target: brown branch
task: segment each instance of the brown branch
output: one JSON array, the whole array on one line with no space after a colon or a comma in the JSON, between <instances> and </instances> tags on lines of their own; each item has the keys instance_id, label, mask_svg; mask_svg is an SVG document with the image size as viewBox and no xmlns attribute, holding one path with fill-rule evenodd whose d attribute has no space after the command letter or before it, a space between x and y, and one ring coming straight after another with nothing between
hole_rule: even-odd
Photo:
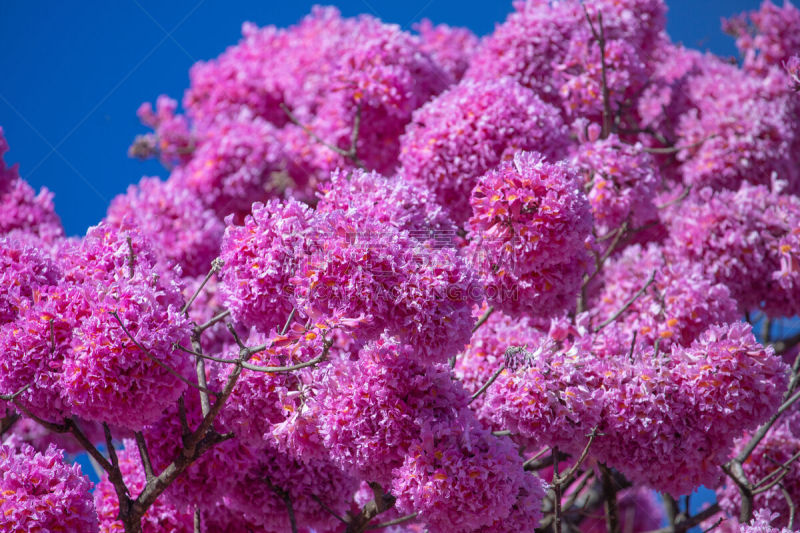
<instances>
[{"instance_id":1,"label":"brown branch","mask_svg":"<svg viewBox=\"0 0 800 533\"><path fill-rule=\"evenodd\" d=\"M789 515L787 527L789 530L793 530L793 526L795 517L795 506L791 496L783 484L780 484L780 489L786 501L789 508Z\"/></svg>"},{"instance_id":2,"label":"brown branch","mask_svg":"<svg viewBox=\"0 0 800 533\"><path fill-rule=\"evenodd\" d=\"M620 525L618 513L617 498L617 487L613 477L608 467L602 463L598 465L601 472L601 480L603 488L603 492L604 496L603 501L605 512L606 526L608 533L620 533Z\"/></svg>"},{"instance_id":3,"label":"brown branch","mask_svg":"<svg viewBox=\"0 0 800 533\"><path fill-rule=\"evenodd\" d=\"M483 394L494 382L505 369L505 363L501 363L501 366L498 368L484 385L474 393L468 403L468 405L470 404Z\"/></svg>"},{"instance_id":4,"label":"brown branch","mask_svg":"<svg viewBox=\"0 0 800 533\"><path fill-rule=\"evenodd\" d=\"M265 480L271 490L279 497L283 500L286 506L291 526L292 533L298 533L298 530L295 515L291 498L287 491L274 485L268 476Z\"/></svg>"},{"instance_id":5,"label":"brown branch","mask_svg":"<svg viewBox=\"0 0 800 533\"><path fill-rule=\"evenodd\" d=\"M495 310L494 306L489 306L483 314L478 320L472 329L472 333L474 333L488 320Z\"/></svg>"},{"instance_id":6,"label":"brown branch","mask_svg":"<svg viewBox=\"0 0 800 533\"><path fill-rule=\"evenodd\" d=\"M559 475L559 461L554 460L553 467L552 487L554 492L553 502L554 506L554 519L553 523L554 533L562 533L562 510L561 506L562 488L561 479ZM558 447L553 447L553 455L557 457L558 455Z\"/></svg>"},{"instance_id":7,"label":"brown branch","mask_svg":"<svg viewBox=\"0 0 800 533\"><path fill-rule=\"evenodd\" d=\"M154 475L152 464L145 439L141 431L136 431L134 434L140 456L145 474L146 483L152 482Z\"/></svg>"},{"instance_id":8,"label":"brown branch","mask_svg":"<svg viewBox=\"0 0 800 533\"><path fill-rule=\"evenodd\" d=\"M584 477L579 481L577 486L568 499L562 507L568 509L570 509L574 504L578 496L588 483L589 480L594 476L594 472L590 469L583 474L580 474Z\"/></svg>"},{"instance_id":9,"label":"brown branch","mask_svg":"<svg viewBox=\"0 0 800 533\"><path fill-rule=\"evenodd\" d=\"M4 434L10 430L19 419L20 417L19 413L13 412L9 410L6 410L6 415L0 419L0 442L2 442L2 438Z\"/></svg>"},{"instance_id":10,"label":"brown branch","mask_svg":"<svg viewBox=\"0 0 800 533\"><path fill-rule=\"evenodd\" d=\"M204 323L195 327L194 332L201 333L208 329L217 323L223 320L230 315L230 310L225 310L216 315Z\"/></svg>"},{"instance_id":11,"label":"brown branch","mask_svg":"<svg viewBox=\"0 0 800 533\"><path fill-rule=\"evenodd\" d=\"M129 253L127 258L129 274L129 278L133 279L134 275L135 256L132 244L132 240L130 236L126 236L126 241Z\"/></svg>"},{"instance_id":12,"label":"brown branch","mask_svg":"<svg viewBox=\"0 0 800 533\"><path fill-rule=\"evenodd\" d=\"M704 509L693 516L678 519L674 525L669 526L655 530L652 530L646 533L684 533L690 529L698 525L702 522L710 518L716 514L721 510L718 503L715 503Z\"/></svg>"},{"instance_id":13,"label":"brown branch","mask_svg":"<svg viewBox=\"0 0 800 533\"><path fill-rule=\"evenodd\" d=\"M293 307L282 329L280 334L285 335L288 330L288 329L295 314L296 310L297 309Z\"/></svg>"},{"instance_id":14,"label":"brown branch","mask_svg":"<svg viewBox=\"0 0 800 533\"><path fill-rule=\"evenodd\" d=\"M597 426L594 426L588 436L588 440L578 459L562 476L558 478L560 484L566 484L580 467L587 457L590 448L595 438L598 434L597 430Z\"/></svg>"},{"instance_id":15,"label":"brown branch","mask_svg":"<svg viewBox=\"0 0 800 533\"><path fill-rule=\"evenodd\" d=\"M273 373L285 373L316 365L321 362L327 357L329 350L333 343L332 341L326 340L323 345L324 345L322 353L318 356L311 360L293 365L287 366L257 366L246 362L242 362L242 366L246 369L258 372ZM256 351L263 351L265 347Z\"/></svg>"},{"instance_id":16,"label":"brown branch","mask_svg":"<svg viewBox=\"0 0 800 533\"><path fill-rule=\"evenodd\" d=\"M352 516L344 533L362 533L369 528L369 522L375 517L393 507L396 501L395 497L390 494L385 492L379 484L372 482L368 483L373 490L374 498L366 504L358 515Z\"/></svg>"},{"instance_id":17,"label":"brown branch","mask_svg":"<svg viewBox=\"0 0 800 533\"><path fill-rule=\"evenodd\" d=\"M349 521L339 515L323 502L319 497L315 495L311 495L311 498L315 500L324 510L341 522L345 524L349 524Z\"/></svg>"},{"instance_id":18,"label":"brown branch","mask_svg":"<svg viewBox=\"0 0 800 533\"><path fill-rule=\"evenodd\" d=\"M554 455L552 454L548 456L541 459L533 460L530 459L523 463L523 468L527 471L537 471L554 464ZM569 458L569 455L562 452L558 452L558 460L562 461Z\"/></svg>"},{"instance_id":19,"label":"brown branch","mask_svg":"<svg viewBox=\"0 0 800 533\"><path fill-rule=\"evenodd\" d=\"M315 501L327 512L341 522L345 524L349 524L349 521L339 515L328 506L316 495L312 494L311 498Z\"/></svg>"},{"instance_id":20,"label":"brown branch","mask_svg":"<svg viewBox=\"0 0 800 533\"><path fill-rule=\"evenodd\" d=\"M119 464L117 455L115 447L113 443L113 438L109 427L107 423L103 422L102 426L103 426L105 441L109 457L111 461L111 464L114 469L119 469Z\"/></svg>"},{"instance_id":21,"label":"brown branch","mask_svg":"<svg viewBox=\"0 0 800 533\"><path fill-rule=\"evenodd\" d=\"M605 56L606 41L605 39L602 13L598 13L598 19L599 33L596 29L592 21L585 4L581 3L587 21L590 27L592 35L597 42L600 50L601 62L601 70L602 92L603 100L602 131L601 138L606 139L611 132L611 113L610 95L607 80L607 66Z\"/></svg>"},{"instance_id":22,"label":"brown branch","mask_svg":"<svg viewBox=\"0 0 800 533\"><path fill-rule=\"evenodd\" d=\"M610 317L601 323L596 327L594 332L597 333L605 327L613 322L629 309L632 304L644 293L655 280L656 271L654 270L646 282L623 306Z\"/></svg>"},{"instance_id":23,"label":"brown branch","mask_svg":"<svg viewBox=\"0 0 800 533\"><path fill-rule=\"evenodd\" d=\"M672 200L660 205L655 207L659 210L662 210L675 204L679 203L687 197L692 189L692 186L685 186L683 190L679 196Z\"/></svg>"},{"instance_id":24,"label":"brown branch","mask_svg":"<svg viewBox=\"0 0 800 533\"><path fill-rule=\"evenodd\" d=\"M748 443L735 459L735 461L743 464L753 451L765 436L780 416L794 404L800 397L800 391L795 393L785 401L765 424L761 426Z\"/></svg>"},{"instance_id":25,"label":"brown branch","mask_svg":"<svg viewBox=\"0 0 800 533\"><path fill-rule=\"evenodd\" d=\"M751 486L743 469L742 464L737 458L722 466L721 468L732 481L736 484L740 494L741 502L739 520L740 523L746 523L750 521L752 517L753 505L753 496Z\"/></svg>"},{"instance_id":26,"label":"brown branch","mask_svg":"<svg viewBox=\"0 0 800 533\"><path fill-rule=\"evenodd\" d=\"M20 389L15 392L11 394L5 395L0 395L0 400L8 402L12 402L20 395L26 391L30 388L32 384L30 383Z\"/></svg>"},{"instance_id":27,"label":"brown branch","mask_svg":"<svg viewBox=\"0 0 800 533\"><path fill-rule=\"evenodd\" d=\"M210 409L209 394L203 390L207 390L207 383L205 371L205 359L201 356L197 356L195 359L195 368L197 380L197 384L200 389L201 411L203 416L207 415ZM202 354L202 348L200 338L201 333L194 331L191 336L192 347L197 354Z\"/></svg>"},{"instance_id":28,"label":"brown branch","mask_svg":"<svg viewBox=\"0 0 800 533\"><path fill-rule=\"evenodd\" d=\"M781 482L787 474L791 472L789 465L800 457L800 452L799 451L783 464L779 464L777 468L768 474L752 487L753 495L756 495L765 492ZM770 481L769 479L777 475L775 479Z\"/></svg>"},{"instance_id":29,"label":"brown branch","mask_svg":"<svg viewBox=\"0 0 800 533\"><path fill-rule=\"evenodd\" d=\"M191 297L186 303L181 310L181 314L186 313L214 274L220 271L224 263L220 258L217 258L212 261L211 267L204 279Z\"/></svg>"},{"instance_id":30,"label":"brown branch","mask_svg":"<svg viewBox=\"0 0 800 533\"><path fill-rule=\"evenodd\" d=\"M324 140L311 130L310 128L303 124L285 104L281 103L280 106L292 123L299 127L310 137L316 142L322 145L340 155L353 161L356 166L362 169L366 169L357 157L356 148L361 119L361 109L360 105L357 107L354 119L354 124L353 131L351 135L351 144L350 148L346 150L339 147Z\"/></svg>"},{"instance_id":31,"label":"brown branch","mask_svg":"<svg viewBox=\"0 0 800 533\"><path fill-rule=\"evenodd\" d=\"M380 529L403 523L415 519L418 515L418 513L413 513L401 517L378 524L368 526L366 530L371 530Z\"/></svg>"},{"instance_id":32,"label":"brown branch","mask_svg":"<svg viewBox=\"0 0 800 533\"><path fill-rule=\"evenodd\" d=\"M785 353L798 344L800 344L800 332L790 337L776 341L772 345L774 348L776 353L781 354Z\"/></svg>"},{"instance_id":33,"label":"brown branch","mask_svg":"<svg viewBox=\"0 0 800 533\"><path fill-rule=\"evenodd\" d=\"M660 148L656 147L643 147L642 150L648 153L663 154L671 154L676 153L682 150L686 150L694 148L701 145L706 141L712 138L716 137L716 133L688 145L682 146L677 146Z\"/></svg>"}]
</instances>

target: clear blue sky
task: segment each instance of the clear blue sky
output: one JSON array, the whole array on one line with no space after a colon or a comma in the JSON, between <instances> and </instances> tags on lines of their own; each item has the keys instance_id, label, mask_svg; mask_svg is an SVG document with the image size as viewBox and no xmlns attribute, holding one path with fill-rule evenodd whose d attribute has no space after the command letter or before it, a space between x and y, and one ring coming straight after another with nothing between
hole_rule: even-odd
<instances>
[{"instance_id":1,"label":"clear blue sky","mask_svg":"<svg viewBox=\"0 0 800 533\"><path fill-rule=\"evenodd\" d=\"M0 15L0 120L11 146L5 161L21 163L21 174L37 188L45 185L56 193L56 207L69 234L83 234L86 228L100 220L111 198L145 175L166 175L158 163L129 160L125 151L136 134L145 132L134 113L142 101L154 101L161 92L180 100L188 81L188 69L195 61L214 57L238 40L242 21L285 26L297 21L317 2L264 0L235 2L219 0L179 1L134 0L63 2L36 0L1 0ZM368 12L407 28L425 16L437 23L466 26L480 35L486 34L511 11L511 0L456 1L452 0L341 0L334 2L346 16ZM735 53L732 40L720 32L720 17L759 7L760 0L669 0L668 30L675 41L728 56Z\"/></svg>"}]
</instances>

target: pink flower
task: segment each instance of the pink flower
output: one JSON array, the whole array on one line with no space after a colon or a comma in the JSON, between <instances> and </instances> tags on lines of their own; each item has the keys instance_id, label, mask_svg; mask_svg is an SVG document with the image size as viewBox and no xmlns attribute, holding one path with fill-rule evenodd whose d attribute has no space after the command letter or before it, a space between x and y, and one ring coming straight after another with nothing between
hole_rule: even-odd
<instances>
[{"instance_id":1,"label":"pink flower","mask_svg":"<svg viewBox=\"0 0 800 533\"><path fill-rule=\"evenodd\" d=\"M528 524L536 524L541 517L539 510L544 492L540 479L522 470L522 460L510 440L493 437L488 431L473 426L467 421L467 426L460 430L453 428L441 434L434 434L412 446L403 465L395 470L392 492L397 498L397 508L404 513L416 512L432 533L476 531L507 519L520 520L520 512L527 513Z\"/></svg>"},{"instance_id":2,"label":"pink flower","mask_svg":"<svg viewBox=\"0 0 800 533\"><path fill-rule=\"evenodd\" d=\"M436 98L415 112L413 121L402 139L399 174L404 179L423 183L433 191L438 202L447 208L456 222L463 223L470 215L469 194L480 176L504 161L510 160L514 153L521 150L537 150L552 158L560 157L566 152L566 128L556 109L539 100L535 95L511 79L502 78L484 82L462 82Z\"/></svg>"},{"instance_id":3,"label":"pink flower","mask_svg":"<svg viewBox=\"0 0 800 533\"><path fill-rule=\"evenodd\" d=\"M0 446L0 529L7 531L56 531L56 530L98 532L98 518L91 496L92 483L82 473L78 464L66 465L59 450L53 444L43 453L36 452L29 446L23 445L19 452L8 446Z\"/></svg>"},{"instance_id":4,"label":"pink flower","mask_svg":"<svg viewBox=\"0 0 800 533\"><path fill-rule=\"evenodd\" d=\"M465 391L451 380L449 369L440 365L430 366L421 364L413 346L400 344L395 341L382 339L362 349L358 361L340 360L327 372L311 407L314 419L318 422L324 445L334 462L346 471L358 472L363 478L387 486L393 469L401 466L413 442L420 438L421 433L439 425L452 424L466 407L468 398Z\"/></svg>"},{"instance_id":5,"label":"pink flower","mask_svg":"<svg viewBox=\"0 0 800 533\"><path fill-rule=\"evenodd\" d=\"M573 306L589 259L587 245L592 222L589 204L579 187L577 178L572 168L563 163L549 164L539 153L517 153L513 160L504 163L480 178L471 195L473 215L469 222L469 243L468 253L487 286L487 300L509 313L545 317L553 316Z\"/></svg>"},{"instance_id":6,"label":"pink flower","mask_svg":"<svg viewBox=\"0 0 800 533\"><path fill-rule=\"evenodd\" d=\"M265 333L284 324L292 309L292 289L289 281L295 273L296 264L300 260L310 232L311 210L306 206L293 200L283 202L273 200L265 204L255 204L242 225L233 225L232 220L228 219L220 257L224 263L220 274L222 279L218 294L224 306L230 311L235 321L247 327L253 326Z\"/></svg>"},{"instance_id":7,"label":"pink flower","mask_svg":"<svg viewBox=\"0 0 800 533\"><path fill-rule=\"evenodd\" d=\"M143 178L137 186L130 186L126 194L118 196L111 202L106 219L111 224L120 225L127 216L127 223L136 226L150 240L161 257L166 269L171 269L175 264L180 265L184 275L191 276L205 275L211 267L211 262L218 254L224 227L213 211L206 208L200 199L188 189L179 186L174 181L165 183L155 178Z\"/></svg>"}]
</instances>

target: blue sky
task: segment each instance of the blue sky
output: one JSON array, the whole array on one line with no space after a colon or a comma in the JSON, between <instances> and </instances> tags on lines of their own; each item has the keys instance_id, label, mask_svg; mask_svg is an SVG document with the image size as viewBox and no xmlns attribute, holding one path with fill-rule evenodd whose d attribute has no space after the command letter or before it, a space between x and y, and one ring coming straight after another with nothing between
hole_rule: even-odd
<instances>
[{"instance_id":1,"label":"blue sky","mask_svg":"<svg viewBox=\"0 0 800 533\"><path fill-rule=\"evenodd\" d=\"M44 185L56 193L56 206L69 235L83 234L87 227L100 221L110 200L144 175L166 176L159 164L128 159L126 149L135 135L145 131L134 114L139 104L163 93L180 100L188 82L188 68L197 60L212 58L238 40L242 21L287 26L302 17L315 2L301 1L280 2L273 0L235 2L216 0L162 2L150 0L59 2L39 0L3 0L0 12L0 108L0 123L12 148L6 156L7 163L20 162L22 175L37 188ZM444 0L341 0L334 2L346 16L365 12L407 27L425 16L437 23L466 26L481 35L491 32L511 9L511 0L458 1ZM669 0L668 31L675 41L724 55L734 55L733 41L720 31L720 18L759 6L760 0Z\"/></svg>"}]
</instances>

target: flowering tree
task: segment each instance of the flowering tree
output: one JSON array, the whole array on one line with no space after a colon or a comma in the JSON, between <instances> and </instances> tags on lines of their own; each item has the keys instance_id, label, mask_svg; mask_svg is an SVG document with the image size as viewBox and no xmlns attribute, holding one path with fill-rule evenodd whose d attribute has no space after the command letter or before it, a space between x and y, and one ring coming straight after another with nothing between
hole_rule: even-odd
<instances>
[{"instance_id":1,"label":"flowering tree","mask_svg":"<svg viewBox=\"0 0 800 533\"><path fill-rule=\"evenodd\" d=\"M509 18L482 40L465 30L423 23L412 34L368 16L345 19L333 8L319 8L287 30L244 24L242 40L216 59L193 66L182 109L165 96L138 109L142 122L154 130L134 140L131 155L161 159L169 179L146 178L112 201L106 217L81 238L65 237L48 191L36 192L0 160L0 531L246 532L347 532L686 531L695 526L745 532L792 531L800 494L800 337L772 338L772 323L800 312L800 56L800 9L770 4L725 23L742 53L741 65L671 43L664 30L666 5L660 0L517 0ZM102 477L96 487L63 455L86 451ZM702 484L717 491L717 502L692 515L688 495ZM0 157L9 149L0 129Z\"/></svg>"}]
</instances>

